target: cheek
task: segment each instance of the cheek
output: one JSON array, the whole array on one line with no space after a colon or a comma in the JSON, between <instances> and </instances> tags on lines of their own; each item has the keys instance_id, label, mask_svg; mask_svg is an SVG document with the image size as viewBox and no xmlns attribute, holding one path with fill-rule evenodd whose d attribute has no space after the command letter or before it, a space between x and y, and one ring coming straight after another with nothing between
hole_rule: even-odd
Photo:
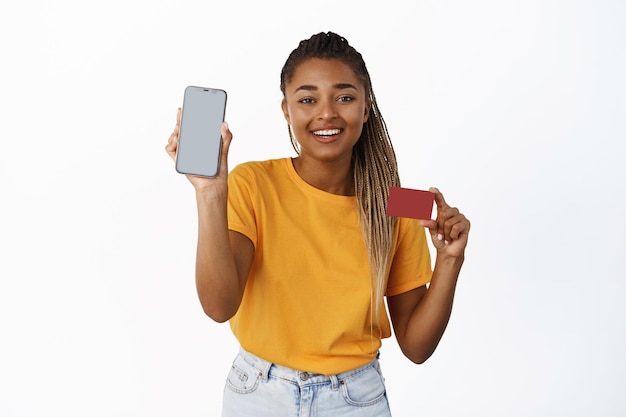
<instances>
[{"instance_id":1,"label":"cheek","mask_svg":"<svg viewBox=\"0 0 626 417\"><path fill-rule=\"evenodd\" d=\"M367 121L367 117L365 114L365 108L363 107L359 107L358 109L354 109L354 111L351 111L350 115L348 116L350 121L356 124L362 125L363 124Z\"/></svg>"},{"instance_id":2,"label":"cheek","mask_svg":"<svg viewBox=\"0 0 626 417\"><path fill-rule=\"evenodd\" d=\"M305 111L295 109L291 109L290 114L289 112L290 116L291 124L294 126L306 126L310 119Z\"/></svg>"}]
</instances>

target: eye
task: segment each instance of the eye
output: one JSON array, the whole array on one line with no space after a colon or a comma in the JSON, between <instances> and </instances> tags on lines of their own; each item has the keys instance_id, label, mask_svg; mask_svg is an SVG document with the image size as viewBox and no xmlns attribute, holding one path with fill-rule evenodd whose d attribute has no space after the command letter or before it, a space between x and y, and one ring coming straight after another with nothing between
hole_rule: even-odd
<instances>
[{"instance_id":1,"label":"eye","mask_svg":"<svg viewBox=\"0 0 626 417\"><path fill-rule=\"evenodd\" d=\"M354 97L350 96L340 96L337 100L337 101L342 102L349 102L354 100Z\"/></svg>"},{"instance_id":2,"label":"eye","mask_svg":"<svg viewBox=\"0 0 626 417\"><path fill-rule=\"evenodd\" d=\"M309 97L306 97L301 99L300 98L299 102L305 104L309 104L314 102L314 100L313 99Z\"/></svg>"}]
</instances>

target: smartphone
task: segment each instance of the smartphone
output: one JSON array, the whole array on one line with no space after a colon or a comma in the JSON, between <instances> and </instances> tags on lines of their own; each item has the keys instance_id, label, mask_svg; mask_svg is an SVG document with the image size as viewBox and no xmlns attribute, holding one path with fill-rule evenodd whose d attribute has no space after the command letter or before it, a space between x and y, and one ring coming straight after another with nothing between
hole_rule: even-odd
<instances>
[{"instance_id":1,"label":"smartphone","mask_svg":"<svg viewBox=\"0 0 626 417\"><path fill-rule=\"evenodd\" d=\"M175 166L177 173L188 174L206 177L215 177L218 172L222 144L221 131L221 126L224 120L227 94L224 90L220 89L192 86L185 87L179 134L179 138Z\"/></svg>"}]
</instances>

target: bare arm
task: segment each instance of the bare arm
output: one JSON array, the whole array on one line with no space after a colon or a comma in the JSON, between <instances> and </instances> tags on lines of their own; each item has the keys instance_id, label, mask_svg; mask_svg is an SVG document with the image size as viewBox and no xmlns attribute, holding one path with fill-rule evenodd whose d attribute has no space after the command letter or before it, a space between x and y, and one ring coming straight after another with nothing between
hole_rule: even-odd
<instances>
[{"instance_id":1,"label":"bare arm","mask_svg":"<svg viewBox=\"0 0 626 417\"><path fill-rule=\"evenodd\" d=\"M423 225L429 228L437 254L431 282L428 288L423 286L409 292L388 298L389 309L397 340L404 354L415 363L423 363L432 355L444 333L451 315L457 280L464 260L464 253L470 227L469 221L455 208L449 207L438 190L431 189L436 195L437 209L437 220L423 221Z\"/></svg>"},{"instance_id":2,"label":"bare arm","mask_svg":"<svg viewBox=\"0 0 626 417\"><path fill-rule=\"evenodd\" d=\"M213 198L202 193L197 193L198 211L198 239L196 261L196 285L199 298L204 311L209 317L218 322L223 322L231 318L237 311L240 305L254 253L254 247L250 239L240 233L228 230L225 200L218 198Z\"/></svg>"},{"instance_id":3,"label":"bare arm","mask_svg":"<svg viewBox=\"0 0 626 417\"><path fill-rule=\"evenodd\" d=\"M228 230L227 213L228 185L227 179L228 173L227 160L229 147L233 136L225 122L222 126L222 150L218 175L214 178L209 178L187 175L195 190L198 212L198 233L196 263L196 285L199 298L204 311L209 317L218 322L223 322L231 318L239 308L254 253L253 243L242 234ZM178 135L180 127L181 109L178 109L176 126L165 148L167 153L175 160L178 143Z\"/></svg>"},{"instance_id":4,"label":"bare arm","mask_svg":"<svg viewBox=\"0 0 626 417\"><path fill-rule=\"evenodd\" d=\"M415 363L423 363L433 354L443 335L451 315L456 283L461 264L452 262L447 265L436 264L430 286L423 286L409 292L388 298L389 309L397 340L404 354Z\"/></svg>"}]
</instances>

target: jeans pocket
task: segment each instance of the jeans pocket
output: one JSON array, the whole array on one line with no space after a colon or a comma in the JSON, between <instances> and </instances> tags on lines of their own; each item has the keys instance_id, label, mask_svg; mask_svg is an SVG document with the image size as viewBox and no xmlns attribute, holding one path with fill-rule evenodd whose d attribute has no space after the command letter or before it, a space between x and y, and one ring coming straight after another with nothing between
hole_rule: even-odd
<instances>
[{"instance_id":1,"label":"jeans pocket","mask_svg":"<svg viewBox=\"0 0 626 417\"><path fill-rule=\"evenodd\" d=\"M364 369L364 370L341 381L341 388L344 399L348 404L355 406L364 407L373 405L386 398L386 391L382 374L377 370L375 366L371 366Z\"/></svg>"},{"instance_id":2,"label":"jeans pocket","mask_svg":"<svg viewBox=\"0 0 626 417\"><path fill-rule=\"evenodd\" d=\"M238 355L233 362L232 366L227 378L226 385L228 388L237 393L246 394L254 392L257 388L261 379L260 371L252 366L244 360L242 356Z\"/></svg>"}]
</instances>

